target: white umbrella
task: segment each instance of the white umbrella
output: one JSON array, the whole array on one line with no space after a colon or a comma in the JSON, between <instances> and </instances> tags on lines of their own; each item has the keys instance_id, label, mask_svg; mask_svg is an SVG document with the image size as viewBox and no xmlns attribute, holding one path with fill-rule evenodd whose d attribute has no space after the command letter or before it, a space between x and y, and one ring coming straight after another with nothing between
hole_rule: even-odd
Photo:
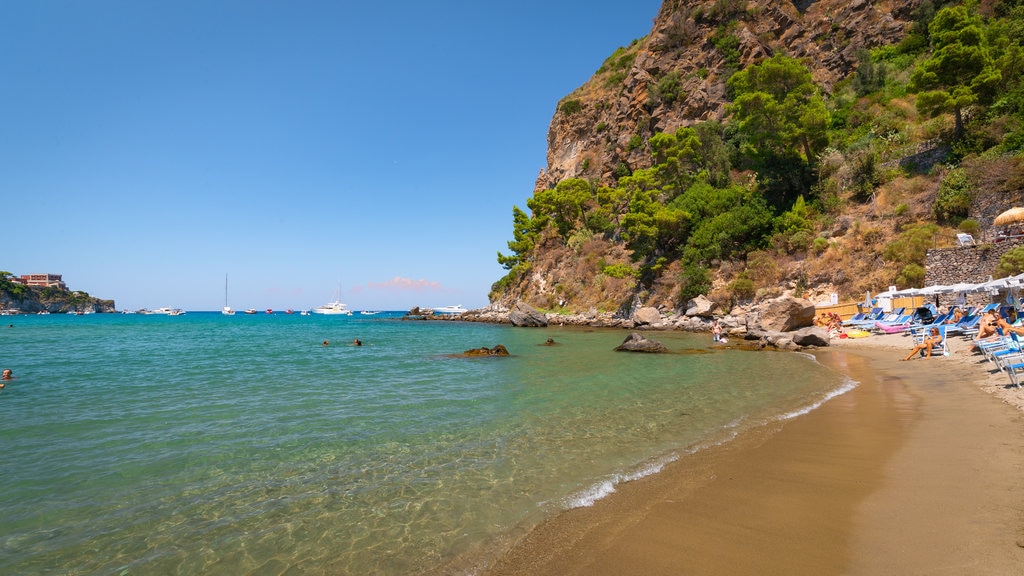
<instances>
[{"instance_id":1,"label":"white umbrella","mask_svg":"<svg viewBox=\"0 0 1024 576\"><path fill-rule=\"evenodd\" d=\"M987 281L978 285L978 291L986 291L994 289L999 290L1007 288L1016 284L1017 283L1008 278L1000 278Z\"/></svg>"},{"instance_id":2,"label":"white umbrella","mask_svg":"<svg viewBox=\"0 0 1024 576\"><path fill-rule=\"evenodd\" d=\"M951 286L953 292L962 292L960 293L973 292L983 290L980 288L981 284L967 283L958 283Z\"/></svg>"}]
</instances>

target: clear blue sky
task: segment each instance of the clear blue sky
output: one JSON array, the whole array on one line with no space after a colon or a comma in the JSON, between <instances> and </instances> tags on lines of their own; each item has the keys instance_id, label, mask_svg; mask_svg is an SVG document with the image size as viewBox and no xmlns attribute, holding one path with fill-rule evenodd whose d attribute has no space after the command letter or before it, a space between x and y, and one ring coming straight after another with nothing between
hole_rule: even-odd
<instances>
[{"instance_id":1,"label":"clear blue sky","mask_svg":"<svg viewBox=\"0 0 1024 576\"><path fill-rule=\"evenodd\" d=\"M223 306L225 273L230 277L230 304L235 308L307 309L332 299L340 285L342 298L353 309L404 309L460 303L470 308L486 305L490 285L505 273L494 257L511 237L513 204L524 208L539 170L546 165L546 132L558 100L586 81L615 49L649 33L661 1L584 0L499 2L420 1L61 1L35 0L0 4L0 206L4 228L0 268L15 274L58 273L71 288L116 301L118 309L165 306L214 311Z\"/></svg>"}]
</instances>

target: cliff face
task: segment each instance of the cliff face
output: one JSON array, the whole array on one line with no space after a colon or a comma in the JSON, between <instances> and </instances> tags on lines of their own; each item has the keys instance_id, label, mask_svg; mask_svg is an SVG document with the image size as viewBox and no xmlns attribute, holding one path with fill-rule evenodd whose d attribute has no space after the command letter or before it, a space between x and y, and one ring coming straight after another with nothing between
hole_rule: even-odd
<instances>
[{"instance_id":1,"label":"cliff face","mask_svg":"<svg viewBox=\"0 0 1024 576\"><path fill-rule=\"evenodd\" d=\"M80 312L116 313L115 300L105 300L89 296L88 294L64 290L46 289L30 287L25 287L22 294L13 294L0 288L0 310L15 311L26 314L33 314L41 312L59 313Z\"/></svg>"},{"instance_id":2,"label":"cliff face","mask_svg":"<svg viewBox=\"0 0 1024 576\"><path fill-rule=\"evenodd\" d=\"M910 30L922 0L748 0L665 0L648 36L614 52L589 81L559 102L548 131L547 165L536 180L535 191L549 189L567 178L579 178L614 187L619 176L652 166L649 137L706 121L725 119L727 102L726 81L733 72L778 53L801 59L826 95L859 65L861 50L900 42ZM678 308L678 281L685 272L678 260L665 263L657 277L644 283L597 273L597 269L633 264L629 250L616 239L578 236L567 242L546 235L537 242L528 271L492 296L499 307L523 301L540 308L568 312L623 311L640 303L665 309ZM834 272L823 276L801 268L802 263L778 261L779 277L770 280L794 289L793 277L803 277L824 292L861 290L860 282L843 279L844 263L827 267ZM877 277L879 255L873 244L847 234L851 244L845 257L870 264L861 281L872 286L891 284L891 277ZM902 218L926 217L939 181L934 179L902 199L910 208ZM832 238L846 235L849 222L867 214L856 213L838 219L837 230L827 231ZM716 286L739 269L732 263L720 263ZM835 257L830 250L821 261Z\"/></svg>"},{"instance_id":3,"label":"cliff face","mask_svg":"<svg viewBox=\"0 0 1024 576\"><path fill-rule=\"evenodd\" d=\"M726 101L725 83L731 72L780 52L802 60L812 71L816 81L828 93L833 85L856 68L859 50L894 43L905 35L922 0L803 0L795 3L787 0L716 0L705 2L690 0L665 0L648 37L613 55L587 83L562 100L549 126L547 164L536 181L535 190L551 188L566 178L581 177L613 186L617 171L638 169L650 166L650 149L642 143L656 132L668 132L708 120L720 120L724 117ZM670 94L659 94L651 88L670 75L679 81Z\"/></svg>"}]
</instances>

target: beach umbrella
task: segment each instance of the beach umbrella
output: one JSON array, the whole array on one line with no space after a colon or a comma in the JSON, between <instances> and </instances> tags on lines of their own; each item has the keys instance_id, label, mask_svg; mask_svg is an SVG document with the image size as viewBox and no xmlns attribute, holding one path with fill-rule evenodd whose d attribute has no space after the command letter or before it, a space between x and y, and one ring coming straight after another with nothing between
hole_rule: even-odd
<instances>
[{"instance_id":1,"label":"beach umbrella","mask_svg":"<svg viewBox=\"0 0 1024 576\"><path fill-rule=\"evenodd\" d=\"M993 220L993 224L999 226L1004 226L1024 221L1024 207L1015 207L1007 210L1000 214Z\"/></svg>"},{"instance_id":2,"label":"beach umbrella","mask_svg":"<svg viewBox=\"0 0 1024 576\"><path fill-rule=\"evenodd\" d=\"M975 292L983 289L979 287L983 285L980 284L968 283L959 283L952 285L952 292L958 292L962 293L971 292Z\"/></svg>"}]
</instances>

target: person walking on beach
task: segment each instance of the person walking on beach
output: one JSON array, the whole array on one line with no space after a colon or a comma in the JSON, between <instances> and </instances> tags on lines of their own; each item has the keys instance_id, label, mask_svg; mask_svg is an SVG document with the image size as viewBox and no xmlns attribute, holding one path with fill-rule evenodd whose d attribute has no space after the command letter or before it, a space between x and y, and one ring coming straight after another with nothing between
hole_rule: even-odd
<instances>
[{"instance_id":1,"label":"person walking on beach","mask_svg":"<svg viewBox=\"0 0 1024 576\"><path fill-rule=\"evenodd\" d=\"M916 354L923 351L926 357L930 359L932 347L942 342L942 338L937 327L932 327L929 335L925 336L922 342L916 345L907 356L902 360L908 361Z\"/></svg>"}]
</instances>

